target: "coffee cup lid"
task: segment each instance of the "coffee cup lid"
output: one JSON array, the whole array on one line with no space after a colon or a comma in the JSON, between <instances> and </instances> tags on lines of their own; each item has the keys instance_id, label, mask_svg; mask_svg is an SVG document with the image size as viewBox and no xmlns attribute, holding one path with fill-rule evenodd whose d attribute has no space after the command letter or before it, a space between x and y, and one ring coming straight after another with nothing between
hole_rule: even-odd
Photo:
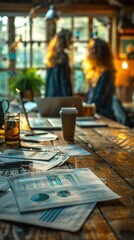
<instances>
[{"instance_id":1,"label":"coffee cup lid","mask_svg":"<svg viewBox=\"0 0 134 240\"><path fill-rule=\"evenodd\" d=\"M86 107L89 106L93 106L94 108L95 104L96 103L89 103L83 102L82 105Z\"/></svg>"},{"instance_id":2,"label":"coffee cup lid","mask_svg":"<svg viewBox=\"0 0 134 240\"><path fill-rule=\"evenodd\" d=\"M61 107L60 114L67 113L65 114L70 114L74 113L77 114L78 112L76 108L74 107L63 107L62 109Z\"/></svg>"}]
</instances>

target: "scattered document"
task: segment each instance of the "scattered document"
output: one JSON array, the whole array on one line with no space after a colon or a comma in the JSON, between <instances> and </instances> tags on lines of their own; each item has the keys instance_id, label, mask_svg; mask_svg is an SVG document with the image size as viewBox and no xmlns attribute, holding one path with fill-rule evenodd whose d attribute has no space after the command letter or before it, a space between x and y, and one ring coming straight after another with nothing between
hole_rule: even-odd
<instances>
[{"instance_id":1,"label":"scattered document","mask_svg":"<svg viewBox=\"0 0 134 240\"><path fill-rule=\"evenodd\" d=\"M23 223L38 226L45 227L62 230L73 232L78 231L94 208L96 204L95 203L79 205L67 207L55 208L47 210L38 211L30 213L31 212L21 214L18 209L15 199L15 198L12 192L10 192L0 199L0 220L5 220Z\"/></svg>"},{"instance_id":2,"label":"scattered document","mask_svg":"<svg viewBox=\"0 0 134 240\"><path fill-rule=\"evenodd\" d=\"M108 188L100 179L87 168L82 168L80 169L61 169L57 171L42 172L28 173L22 174L8 178L13 190L20 212L24 212L59 207L74 205L79 204L90 203L103 201L120 198L120 196L115 193Z\"/></svg>"},{"instance_id":3,"label":"scattered document","mask_svg":"<svg viewBox=\"0 0 134 240\"><path fill-rule=\"evenodd\" d=\"M87 155L91 155L91 153L80 147L76 144L67 144L69 145L65 145L57 146L57 148L63 153L68 154L68 156L75 156L79 155L77 156L81 155L82 156Z\"/></svg>"},{"instance_id":4,"label":"scattered document","mask_svg":"<svg viewBox=\"0 0 134 240\"><path fill-rule=\"evenodd\" d=\"M50 161L33 161L33 162L32 170L35 171L33 170L38 171L46 171L53 168L57 166L61 166L63 164L68 160L68 156L64 154L60 155L57 155L53 157Z\"/></svg>"},{"instance_id":5,"label":"scattered document","mask_svg":"<svg viewBox=\"0 0 134 240\"><path fill-rule=\"evenodd\" d=\"M38 144L38 145L34 143L31 145L28 144L27 146L31 146L31 148L34 147L32 148L36 147L41 149L40 151L50 152L61 153L61 154L63 153L68 155L69 156L83 156L90 155L92 154L88 151L79 146L80 145L74 144L62 145L50 146Z\"/></svg>"},{"instance_id":6,"label":"scattered document","mask_svg":"<svg viewBox=\"0 0 134 240\"><path fill-rule=\"evenodd\" d=\"M16 149L7 149L0 152L0 157L12 158L17 159L15 158L20 159L26 159L37 160L48 161L56 155L56 153L55 152L51 152L35 151L24 151Z\"/></svg>"},{"instance_id":7,"label":"scattered document","mask_svg":"<svg viewBox=\"0 0 134 240\"><path fill-rule=\"evenodd\" d=\"M57 139L57 135L51 133L49 132L44 133L46 134L37 135L29 136L24 135L26 134L21 134L20 137L21 141L24 141L22 140L27 141L36 141L40 142L49 141L53 141Z\"/></svg>"},{"instance_id":8,"label":"scattered document","mask_svg":"<svg viewBox=\"0 0 134 240\"><path fill-rule=\"evenodd\" d=\"M6 176L0 176L0 191L7 191L8 190L10 186Z\"/></svg>"},{"instance_id":9,"label":"scattered document","mask_svg":"<svg viewBox=\"0 0 134 240\"><path fill-rule=\"evenodd\" d=\"M49 161L39 160L35 161L37 160L32 159L32 165L30 164L29 166L32 171L46 171L53 168L57 166L61 166L62 165L68 160L69 156L65 154L59 154L55 153L53 159L52 157ZM13 162L19 163L20 162L20 158L18 161L18 158L11 158L1 157L0 162L4 163L9 164ZM21 159L22 164L23 166L23 159ZM28 162L26 159L25 164Z\"/></svg>"}]
</instances>

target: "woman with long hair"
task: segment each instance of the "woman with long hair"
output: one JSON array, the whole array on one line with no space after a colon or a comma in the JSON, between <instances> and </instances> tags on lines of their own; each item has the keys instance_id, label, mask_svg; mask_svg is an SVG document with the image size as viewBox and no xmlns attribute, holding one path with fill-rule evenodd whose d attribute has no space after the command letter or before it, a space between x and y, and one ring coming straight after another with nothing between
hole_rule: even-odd
<instances>
[{"instance_id":1,"label":"woman with long hair","mask_svg":"<svg viewBox=\"0 0 134 240\"><path fill-rule=\"evenodd\" d=\"M46 86L46 97L67 96L71 96L72 94L71 75L70 64L71 60L69 48L71 44L72 40L72 33L71 31L67 29L63 29L53 37L49 44L47 49L46 60L47 69Z\"/></svg>"},{"instance_id":2,"label":"woman with long hair","mask_svg":"<svg viewBox=\"0 0 134 240\"><path fill-rule=\"evenodd\" d=\"M90 103L95 103L97 113L109 118L114 119L114 116L112 108L112 102L114 91L115 68L114 65L113 60L113 56L111 50L109 46L105 41L98 38L94 39L90 39L87 48L87 56L83 63L83 67L87 82L89 87L87 95L87 102Z\"/></svg>"}]
</instances>

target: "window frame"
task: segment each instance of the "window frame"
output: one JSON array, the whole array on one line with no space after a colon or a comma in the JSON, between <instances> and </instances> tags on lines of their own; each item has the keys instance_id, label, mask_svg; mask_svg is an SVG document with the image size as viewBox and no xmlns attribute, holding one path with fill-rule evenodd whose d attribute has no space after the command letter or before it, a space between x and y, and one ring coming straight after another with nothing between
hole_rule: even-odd
<instances>
[{"instance_id":1,"label":"window frame","mask_svg":"<svg viewBox=\"0 0 134 240\"><path fill-rule=\"evenodd\" d=\"M75 18L80 17L78 18L87 17L88 21L88 36L87 40L80 39L74 38L73 44L77 43L88 43L89 36L91 36L92 32L93 17L94 18L98 18L95 16L90 16L86 15L82 16L78 15L69 15L65 16L61 16L64 17L62 18L67 17L71 19L71 29L74 33L75 23ZM50 28L49 27L49 22L48 25L47 22L43 24L46 24L46 40L41 41L37 40L38 41L32 40L32 39L31 35L29 36L29 40L25 41L26 42L22 41L23 44L29 44L30 48L30 55L29 53L30 59L30 63L28 67L34 67L33 64L33 49L32 47L34 43L41 44L45 44L47 47L47 45L49 41L49 32ZM13 16L7 16L8 18L8 39L6 43L9 47L9 49L11 45L15 40L15 23L14 25L15 17L19 16L17 15L15 15ZM12 60L11 58L10 61L10 66L6 68L2 68L1 67L0 72L18 71L27 68L26 64L23 68L17 68L15 63L16 61L15 57L15 52L9 51L9 55L12 54ZM75 71L76 70L82 71L81 67L75 66L73 66L72 69L73 75L72 79L74 79ZM29 21L30 26L29 27L30 30L29 33L30 34L32 34L32 21ZM43 70L46 71L46 68L44 63L44 67L35 67L39 70ZM55 23L53 31L56 32L56 23ZM111 42L111 35L109 32L109 42ZM111 21L111 17L109 16L103 16L106 17ZM74 85L74 80L72 80L72 85ZM22 15L22 17L25 17L25 15ZM112 24L111 23L111 27L112 29ZM111 29L109 30L110 32L111 30ZM11 33L13 34L10 34ZM13 54L14 53L14 56Z\"/></svg>"}]
</instances>

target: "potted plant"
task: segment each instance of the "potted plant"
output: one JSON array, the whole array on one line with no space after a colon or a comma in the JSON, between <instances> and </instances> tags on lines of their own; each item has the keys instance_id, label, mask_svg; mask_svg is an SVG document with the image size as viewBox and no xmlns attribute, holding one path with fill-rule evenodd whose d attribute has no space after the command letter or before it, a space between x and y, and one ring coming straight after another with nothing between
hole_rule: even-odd
<instances>
[{"instance_id":1,"label":"potted plant","mask_svg":"<svg viewBox=\"0 0 134 240\"><path fill-rule=\"evenodd\" d=\"M38 74L36 69L34 68L30 68L20 71L14 76L9 79L9 88L14 94L17 87L21 92L23 98L30 98L28 99L33 100L34 96L40 94L41 87L44 86L45 88L45 83L43 78Z\"/></svg>"}]
</instances>

